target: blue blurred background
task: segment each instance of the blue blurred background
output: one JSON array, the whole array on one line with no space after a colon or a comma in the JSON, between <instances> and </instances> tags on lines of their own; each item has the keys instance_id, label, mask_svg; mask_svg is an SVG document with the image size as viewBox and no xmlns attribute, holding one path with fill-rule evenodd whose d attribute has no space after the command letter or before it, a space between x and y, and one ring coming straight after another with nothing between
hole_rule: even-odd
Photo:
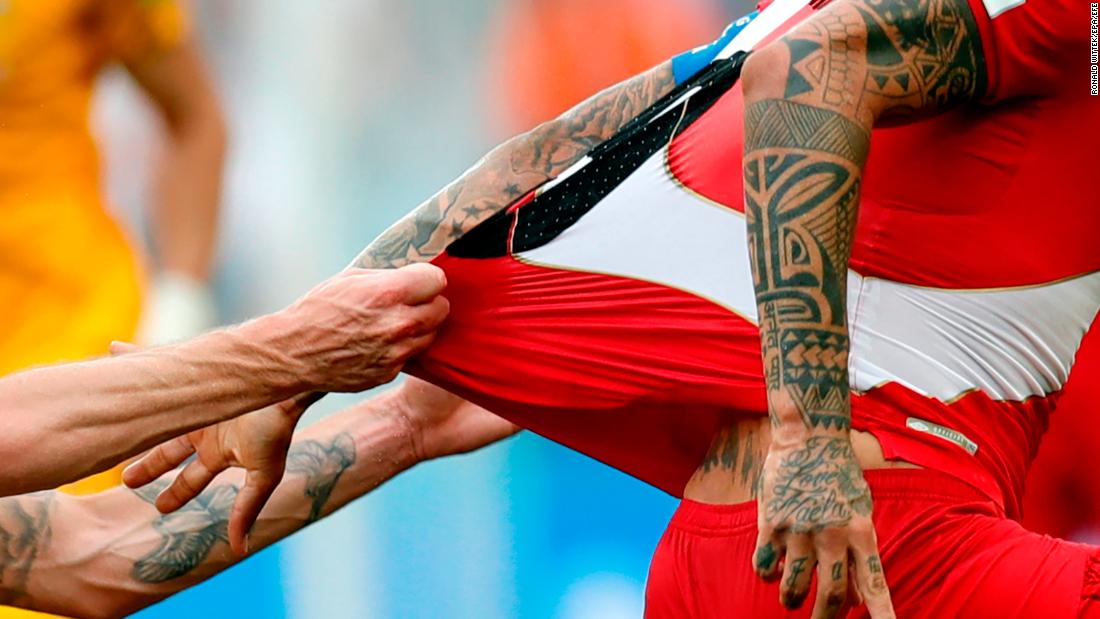
<instances>
[{"instance_id":1,"label":"blue blurred background","mask_svg":"<svg viewBox=\"0 0 1100 619\"><path fill-rule=\"evenodd\" d=\"M556 113L577 100L678 52L712 40L749 3L730 0L323 0L203 0L192 3L192 21L218 83L229 120L231 144L216 281L221 318L228 323L278 308L348 263L376 234L462 171L502 139ZM459 618L544 617L613 619L640 616L648 559L675 504L669 496L538 437L525 435L475 454L422 465L334 516L203 585L141 613L140 617L302 617ZM157 143L155 116L121 71L105 75L98 92L94 125L106 155L107 178L112 204L138 237ZM355 398L332 398L312 412L306 423L349 403Z\"/></svg>"}]
</instances>

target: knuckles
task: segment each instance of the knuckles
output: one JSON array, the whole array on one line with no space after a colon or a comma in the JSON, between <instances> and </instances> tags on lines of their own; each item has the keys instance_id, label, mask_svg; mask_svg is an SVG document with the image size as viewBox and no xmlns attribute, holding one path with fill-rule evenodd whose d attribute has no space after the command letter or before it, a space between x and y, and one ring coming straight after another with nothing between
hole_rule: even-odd
<instances>
[{"instance_id":1,"label":"knuckles","mask_svg":"<svg viewBox=\"0 0 1100 619\"><path fill-rule=\"evenodd\" d=\"M849 525L849 530L852 536L859 537L875 537L875 531L873 523L870 518L855 518Z\"/></svg>"}]
</instances>

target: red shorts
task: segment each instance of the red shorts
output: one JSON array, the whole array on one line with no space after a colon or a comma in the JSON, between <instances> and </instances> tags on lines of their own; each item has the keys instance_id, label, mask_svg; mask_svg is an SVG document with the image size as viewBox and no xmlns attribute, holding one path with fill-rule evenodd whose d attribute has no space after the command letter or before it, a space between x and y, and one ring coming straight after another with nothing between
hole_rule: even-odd
<instances>
[{"instance_id":1,"label":"red shorts","mask_svg":"<svg viewBox=\"0 0 1100 619\"><path fill-rule=\"evenodd\" d=\"M1019 523L1006 519L998 506L969 485L934 470L872 470L865 473L874 498L874 518L883 560L897 615L902 618L1100 618L1100 548L1072 543L1026 531ZM756 539L756 502L722 506L707 505L685 500L675 513L653 556L646 594L646 619L810 617L814 592L800 611L787 611L780 606L778 583L764 583L752 573L750 561ZM867 617L865 607L847 610L845 618Z\"/></svg>"}]
</instances>

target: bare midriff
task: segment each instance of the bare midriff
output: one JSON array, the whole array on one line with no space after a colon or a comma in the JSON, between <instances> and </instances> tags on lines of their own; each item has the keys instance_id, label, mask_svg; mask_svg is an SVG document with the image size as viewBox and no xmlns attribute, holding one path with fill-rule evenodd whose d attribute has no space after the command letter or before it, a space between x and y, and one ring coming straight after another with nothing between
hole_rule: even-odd
<instances>
[{"instance_id":1,"label":"bare midriff","mask_svg":"<svg viewBox=\"0 0 1100 619\"><path fill-rule=\"evenodd\" d=\"M707 455L685 487L684 498L702 503L719 504L732 504L745 502L755 499L755 489L771 438L771 423L768 417L754 417L742 417L733 421L717 434ZM869 433L853 430L851 436L853 447L863 470L898 468L921 468L914 464L899 460L887 460L878 440Z\"/></svg>"}]
</instances>

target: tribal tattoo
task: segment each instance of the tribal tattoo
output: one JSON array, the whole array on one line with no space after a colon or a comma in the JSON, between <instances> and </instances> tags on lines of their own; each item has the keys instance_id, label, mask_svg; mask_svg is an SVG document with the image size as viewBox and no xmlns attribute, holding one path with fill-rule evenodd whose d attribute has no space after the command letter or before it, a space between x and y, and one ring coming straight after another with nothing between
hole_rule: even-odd
<instances>
[{"instance_id":1,"label":"tribal tattoo","mask_svg":"<svg viewBox=\"0 0 1100 619\"><path fill-rule=\"evenodd\" d=\"M748 243L760 325L764 374L773 428L788 439L770 450L761 481L761 503L767 530L813 535L827 528L846 528L854 518L870 518L871 498L847 434L851 426L848 367L850 344L847 317L847 274L858 212L862 172L870 151L871 127L878 123L900 123L975 100L984 91L986 79L978 31L966 0L835 0L791 32L750 57L742 74L746 104L743 166Z\"/></svg>"},{"instance_id":2,"label":"tribal tattoo","mask_svg":"<svg viewBox=\"0 0 1100 619\"><path fill-rule=\"evenodd\" d=\"M51 534L50 517L53 500L52 493L39 493L30 495L0 499L0 604L16 604L28 596L27 589L28 580L39 554L40 550L48 546Z\"/></svg>"},{"instance_id":3,"label":"tribal tattoo","mask_svg":"<svg viewBox=\"0 0 1100 619\"><path fill-rule=\"evenodd\" d=\"M807 428L844 431L850 427L848 372L849 341L846 314L847 268L858 210L862 170L869 153L871 124L901 122L976 99L985 88L985 72L978 32L966 0L837 0L760 54L773 60L768 68L781 72L781 87L760 96L746 95L744 174L752 272L758 302L766 384L771 394L782 392Z\"/></svg>"},{"instance_id":4,"label":"tribal tattoo","mask_svg":"<svg viewBox=\"0 0 1100 619\"><path fill-rule=\"evenodd\" d=\"M855 220L859 182L859 168L870 144L867 131L843 116L823 109L782 100L772 100L756 103L746 111L747 134L744 167L749 244L753 260L754 284L760 311L766 381L770 391L784 389L808 427L846 429L849 425L847 359L849 345L845 312L847 263Z\"/></svg>"},{"instance_id":5,"label":"tribal tattoo","mask_svg":"<svg viewBox=\"0 0 1100 619\"><path fill-rule=\"evenodd\" d=\"M928 115L974 99L984 92L987 78L977 26L966 0L845 0L834 4L782 39L790 55L784 98L853 114L861 118L872 116L879 122L897 123Z\"/></svg>"},{"instance_id":6,"label":"tribal tattoo","mask_svg":"<svg viewBox=\"0 0 1100 619\"><path fill-rule=\"evenodd\" d=\"M134 580L150 584L163 583L190 574L204 562L219 543L228 544L228 523L232 507L240 488L234 484L223 484L209 489L176 512L157 517L152 526L160 536L157 547L136 561L131 573ZM350 433L340 433L327 445L319 441L309 440L294 444L288 454L287 473L305 477L305 496L310 499L310 509L307 524L318 519L341 476L356 461L355 446ZM134 492L146 502L154 505L157 496L172 483L169 479L163 478Z\"/></svg>"},{"instance_id":7,"label":"tribal tattoo","mask_svg":"<svg viewBox=\"0 0 1100 619\"><path fill-rule=\"evenodd\" d=\"M360 268L394 268L417 262L429 261L442 253L450 243L531 191L563 172L676 86L670 62L660 66L601 92L558 118L501 145L458 179L389 229L367 247L353 265Z\"/></svg>"}]
</instances>

